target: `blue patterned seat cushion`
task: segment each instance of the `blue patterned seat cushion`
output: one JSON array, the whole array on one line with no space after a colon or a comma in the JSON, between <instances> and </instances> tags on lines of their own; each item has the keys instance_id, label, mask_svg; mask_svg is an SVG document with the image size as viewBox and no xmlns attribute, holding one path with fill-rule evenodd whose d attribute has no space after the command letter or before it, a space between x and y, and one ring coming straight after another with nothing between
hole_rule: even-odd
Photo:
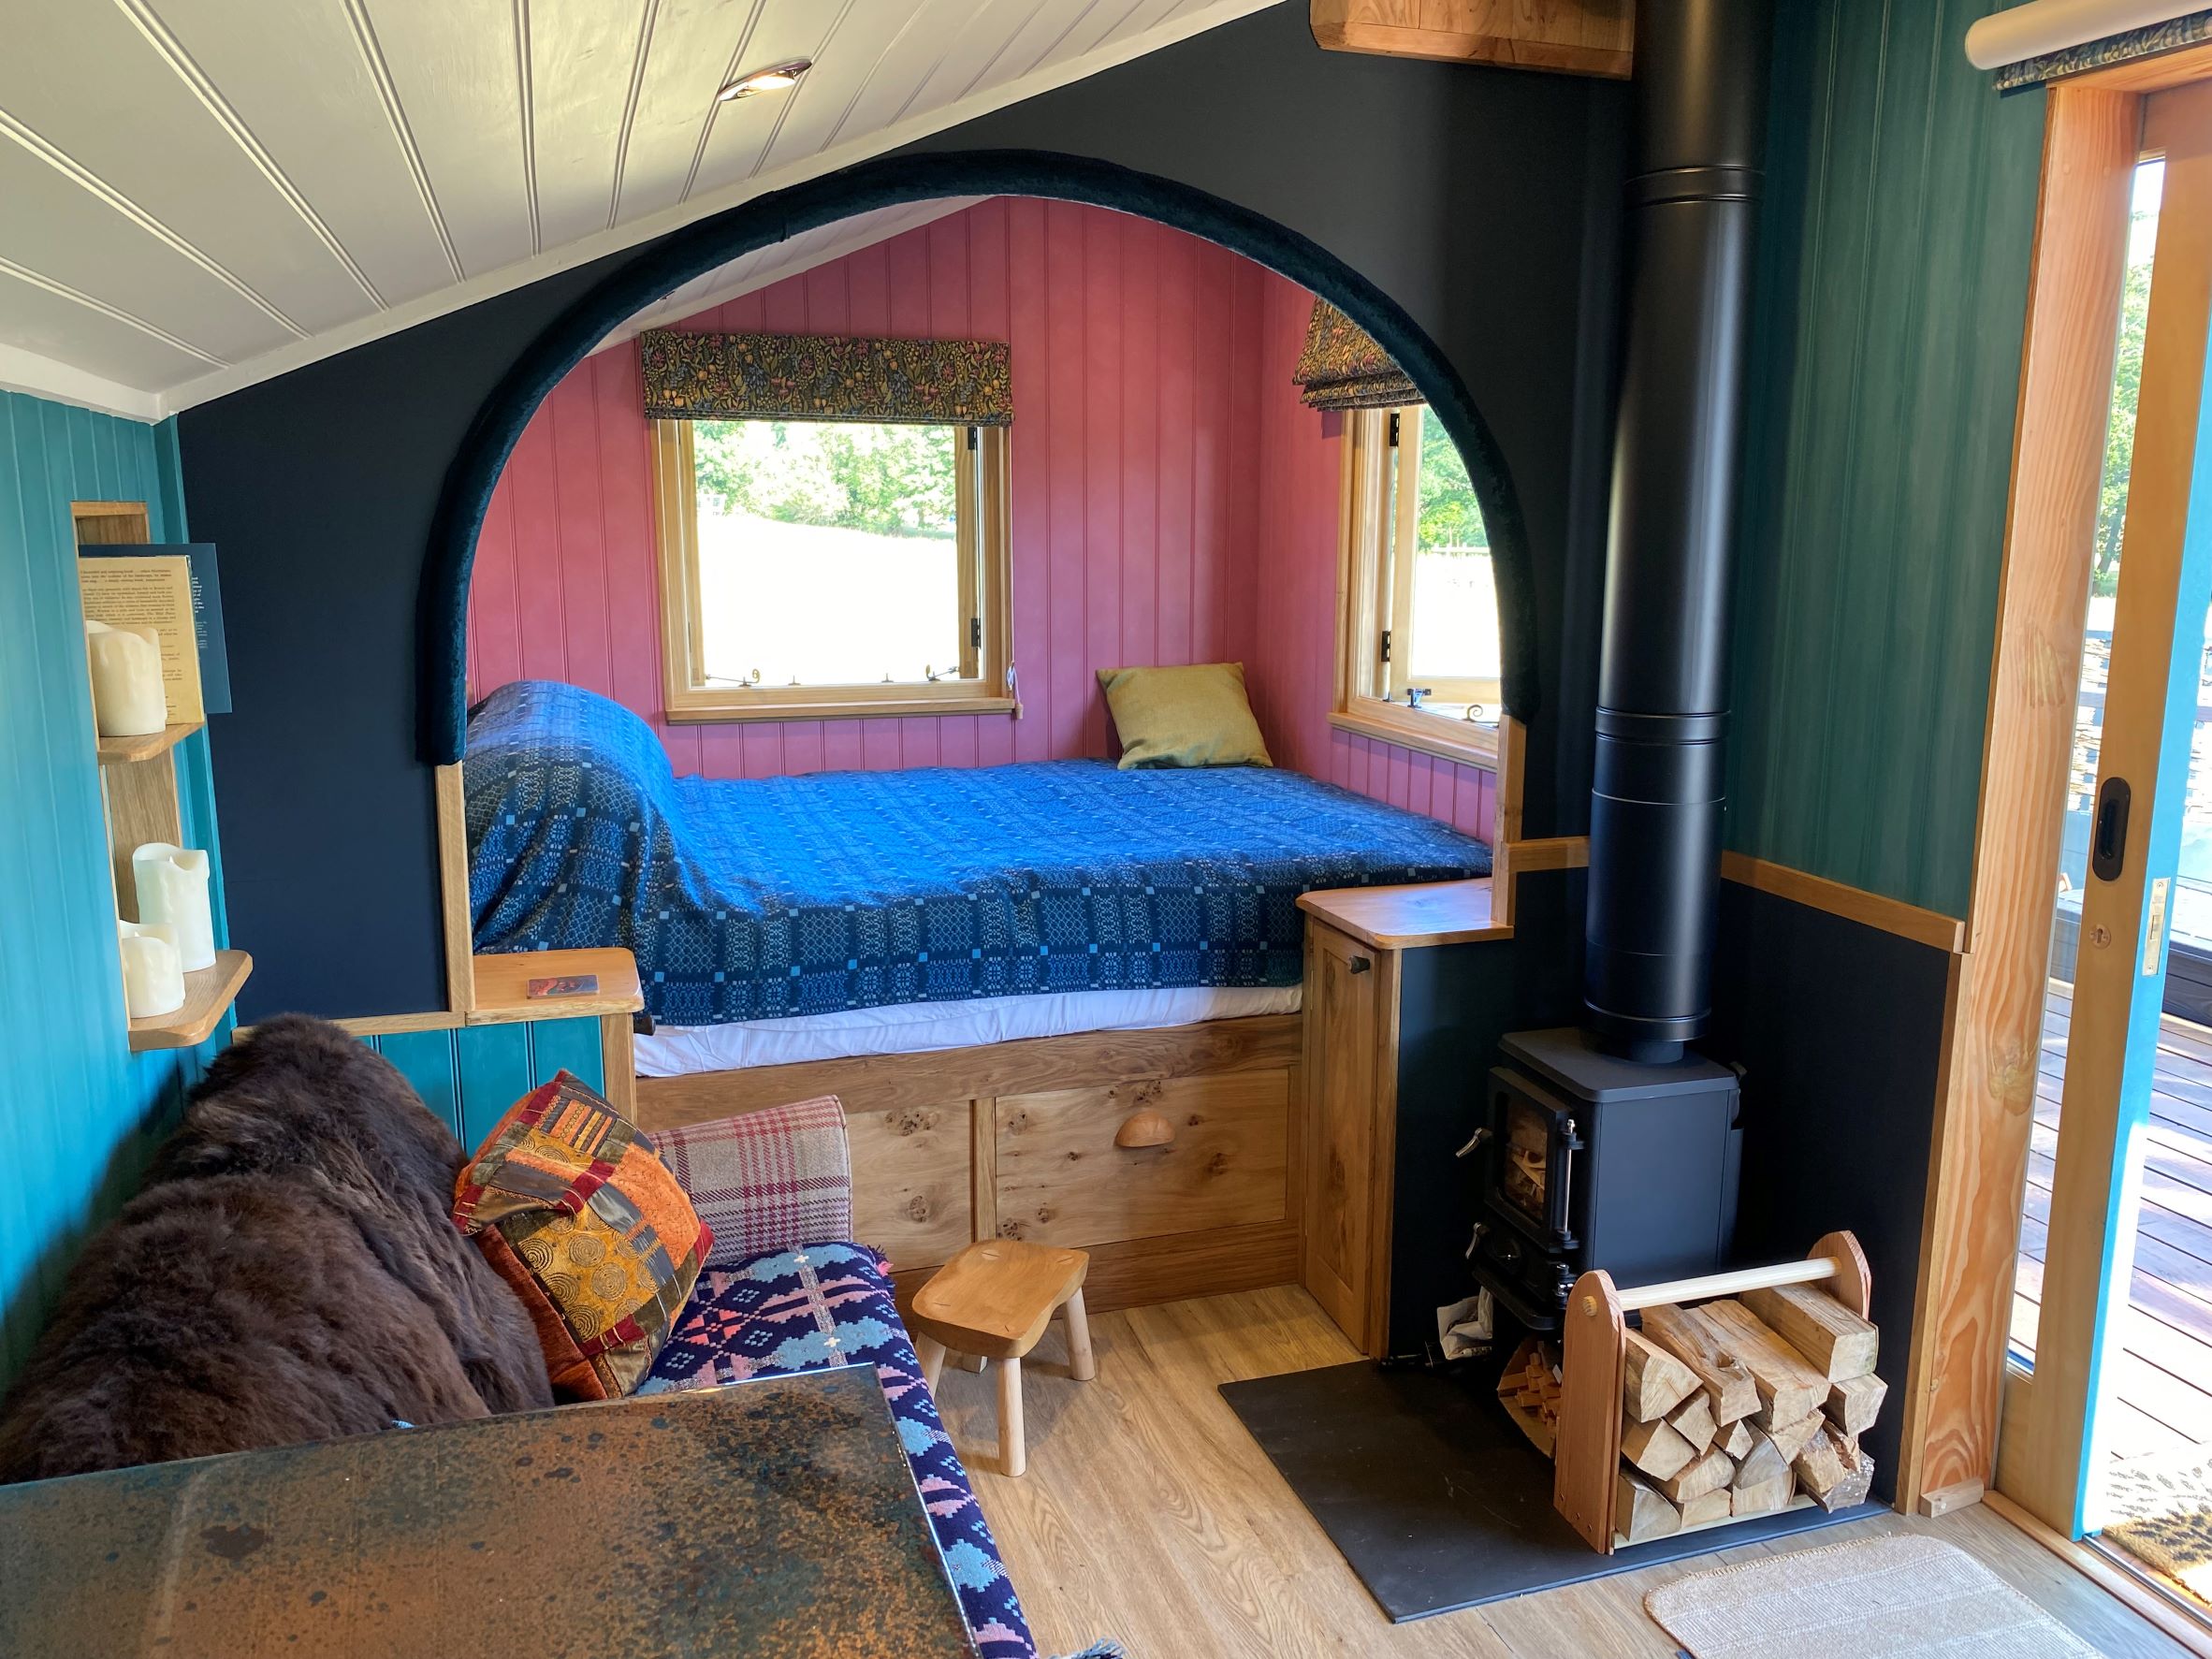
<instances>
[{"instance_id":1,"label":"blue patterned seat cushion","mask_svg":"<svg viewBox=\"0 0 2212 1659\"><path fill-rule=\"evenodd\" d=\"M875 1364L960 1602L982 1659L1037 1659L1034 1642L970 1484L942 1423L893 1299L882 1259L859 1244L830 1243L751 1258L730 1271L705 1273L639 1393L719 1386L756 1377L854 1363Z\"/></svg>"},{"instance_id":2,"label":"blue patterned seat cushion","mask_svg":"<svg viewBox=\"0 0 2212 1659\"><path fill-rule=\"evenodd\" d=\"M482 953L622 946L636 955L648 1012L666 1024L699 1026L905 1003L1106 989L1294 985L1302 976L1303 927L1295 899L1312 889L1461 879L1490 873L1489 848L1441 824L1292 773L1259 767L1121 770L1103 761L1062 761L983 768L832 773L749 780L677 779L659 738L639 718L590 691L549 682L518 682L497 690L471 717L465 770L473 933Z\"/></svg>"}]
</instances>

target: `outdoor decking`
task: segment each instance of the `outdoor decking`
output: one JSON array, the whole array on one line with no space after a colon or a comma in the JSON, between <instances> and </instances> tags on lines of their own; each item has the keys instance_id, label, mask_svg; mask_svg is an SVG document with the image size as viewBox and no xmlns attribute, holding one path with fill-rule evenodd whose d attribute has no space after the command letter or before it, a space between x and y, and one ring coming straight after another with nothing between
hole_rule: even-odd
<instances>
[{"instance_id":1,"label":"outdoor decking","mask_svg":"<svg viewBox=\"0 0 2212 1659\"><path fill-rule=\"evenodd\" d=\"M2212 1440L2212 1031L2168 1015L2162 1020L2130 1304L2124 1316L2117 1374L2105 1418L2108 1445L2116 1457L2131 1458ZM2013 1330L2015 1348L2032 1356L2072 1000L2068 985L2053 981L2047 1001Z\"/></svg>"}]
</instances>

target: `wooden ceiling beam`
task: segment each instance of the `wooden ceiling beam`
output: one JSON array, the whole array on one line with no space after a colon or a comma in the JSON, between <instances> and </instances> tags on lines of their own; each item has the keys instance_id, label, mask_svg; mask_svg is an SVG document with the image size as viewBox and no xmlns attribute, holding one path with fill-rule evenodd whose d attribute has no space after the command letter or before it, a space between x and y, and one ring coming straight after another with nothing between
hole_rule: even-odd
<instances>
[{"instance_id":1,"label":"wooden ceiling beam","mask_svg":"<svg viewBox=\"0 0 2212 1659\"><path fill-rule=\"evenodd\" d=\"M1553 71L1618 79L1629 78L1633 65L1633 0L1310 0L1310 25L1317 42L1327 50Z\"/></svg>"}]
</instances>

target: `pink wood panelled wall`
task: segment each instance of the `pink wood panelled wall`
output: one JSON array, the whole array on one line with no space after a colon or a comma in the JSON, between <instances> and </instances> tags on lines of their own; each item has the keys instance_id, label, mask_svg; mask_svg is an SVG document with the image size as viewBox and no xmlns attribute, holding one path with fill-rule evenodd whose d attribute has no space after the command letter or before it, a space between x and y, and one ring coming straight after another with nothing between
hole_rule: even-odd
<instances>
[{"instance_id":1,"label":"pink wood panelled wall","mask_svg":"<svg viewBox=\"0 0 2212 1659\"><path fill-rule=\"evenodd\" d=\"M684 328L997 338L1012 344L1014 406L1011 488L1014 656L1026 715L672 725L662 720L648 446L633 342L599 352L567 375L529 424L496 490L479 540L470 603L469 675L476 694L517 677L560 679L605 693L653 721L680 773L750 778L826 768L982 764L1113 753L1096 669L1125 664L1244 660L1257 710L1279 763L1488 836L1492 819L1486 775L1332 732L1327 722L1336 544L1337 440L1299 400L1289 378L1311 300L1306 291L1232 253L1151 222L1073 204L996 198L686 320Z\"/></svg>"},{"instance_id":2,"label":"pink wood panelled wall","mask_svg":"<svg viewBox=\"0 0 2212 1659\"><path fill-rule=\"evenodd\" d=\"M1342 417L1317 414L1300 402L1290 380L1310 314L1311 295L1286 281L1273 279L1264 297L1259 371L1265 394L1262 411L1259 540L1268 576L1256 589L1257 648L1247 675L1256 711L1279 764L1404 808L1437 818L1489 841L1495 822L1495 778L1489 772L1337 730L1331 725L1336 629Z\"/></svg>"}]
</instances>

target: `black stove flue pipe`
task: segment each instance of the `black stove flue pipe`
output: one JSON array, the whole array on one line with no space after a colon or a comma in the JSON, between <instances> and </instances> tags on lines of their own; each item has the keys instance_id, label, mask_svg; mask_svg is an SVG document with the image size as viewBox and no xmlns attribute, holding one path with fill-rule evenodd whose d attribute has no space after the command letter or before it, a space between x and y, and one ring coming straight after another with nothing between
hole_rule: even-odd
<instances>
[{"instance_id":1,"label":"black stove flue pipe","mask_svg":"<svg viewBox=\"0 0 2212 1659\"><path fill-rule=\"evenodd\" d=\"M1591 1028L1607 1046L1636 1059L1672 1060L1707 1025L1724 778L1729 564L1738 482L1752 269L1765 136L1770 38L1769 0L1637 0L1631 170L1627 197L1630 286L1615 452L1597 707L1586 930L1585 997Z\"/></svg>"}]
</instances>

